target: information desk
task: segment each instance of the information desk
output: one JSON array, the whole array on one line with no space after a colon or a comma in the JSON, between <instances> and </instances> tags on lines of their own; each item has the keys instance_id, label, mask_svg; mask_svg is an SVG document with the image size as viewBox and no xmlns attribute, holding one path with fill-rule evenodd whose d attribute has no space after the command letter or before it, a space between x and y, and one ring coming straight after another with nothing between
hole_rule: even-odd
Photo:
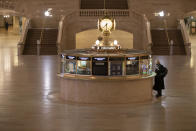
<instances>
[{"instance_id":1,"label":"information desk","mask_svg":"<svg viewBox=\"0 0 196 131\"><path fill-rule=\"evenodd\" d=\"M61 73L58 75L61 79L61 91L60 89L61 98L67 101L77 103L97 103L104 104L111 103L115 104L136 102L140 102L147 101L152 99L152 90L153 78L155 75L152 71L152 62L151 55L144 51L132 50L125 49L117 52L96 52L90 49L83 50L72 50L66 51L61 54Z\"/></svg>"}]
</instances>

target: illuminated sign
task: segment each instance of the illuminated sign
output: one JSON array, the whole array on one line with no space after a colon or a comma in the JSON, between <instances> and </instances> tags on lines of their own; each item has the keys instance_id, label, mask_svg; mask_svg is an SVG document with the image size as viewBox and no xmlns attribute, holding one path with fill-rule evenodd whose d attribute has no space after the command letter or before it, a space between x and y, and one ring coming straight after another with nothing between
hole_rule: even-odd
<instances>
[{"instance_id":1,"label":"illuminated sign","mask_svg":"<svg viewBox=\"0 0 196 131\"><path fill-rule=\"evenodd\" d=\"M91 59L88 57L78 57L78 60L81 60L86 61Z\"/></svg>"},{"instance_id":2,"label":"illuminated sign","mask_svg":"<svg viewBox=\"0 0 196 131\"><path fill-rule=\"evenodd\" d=\"M135 57L129 57L128 60L135 60L137 58Z\"/></svg>"},{"instance_id":3,"label":"illuminated sign","mask_svg":"<svg viewBox=\"0 0 196 131\"><path fill-rule=\"evenodd\" d=\"M66 56L66 60L67 59L75 60L77 58L74 56Z\"/></svg>"},{"instance_id":4,"label":"illuminated sign","mask_svg":"<svg viewBox=\"0 0 196 131\"><path fill-rule=\"evenodd\" d=\"M108 46L110 47L99 47L104 50L110 49L109 50L117 49L115 48L117 47L112 46Z\"/></svg>"},{"instance_id":5,"label":"illuminated sign","mask_svg":"<svg viewBox=\"0 0 196 131\"><path fill-rule=\"evenodd\" d=\"M98 61L107 61L107 58L105 57L95 57L97 58L93 58L93 60Z\"/></svg>"},{"instance_id":6,"label":"illuminated sign","mask_svg":"<svg viewBox=\"0 0 196 131\"><path fill-rule=\"evenodd\" d=\"M139 60L139 57L128 57L127 60Z\"/></svg>"}]
</instances>

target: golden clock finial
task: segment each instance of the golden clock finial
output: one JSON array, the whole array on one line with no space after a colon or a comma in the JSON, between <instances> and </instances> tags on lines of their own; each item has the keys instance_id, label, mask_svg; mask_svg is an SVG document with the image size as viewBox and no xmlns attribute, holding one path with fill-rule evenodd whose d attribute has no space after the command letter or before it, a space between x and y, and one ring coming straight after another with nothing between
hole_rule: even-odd
<instances>
[{"instance_id":1,"label":"golden clock finial","mask_svg":"<svg viewBox=\"0 0 196 131\"><path fill-rule=\"evenodd\" d=\"M98 30L102 32L103 36L102 39L100 39L96 40L95 45L91 48L95 49L100 50L116 50L120 49L120 45L119 45L117 40L111 41L110 35L111 33L111 31L115 30L116 24L115 19L106 15L106 14L103 15L105 16L102 18L98 19L98 25L97 23L98 29ZM105 0L104 1L104 7L105 9ZM104 9L104 14L105 12L106 13L105 10Z\"/></svg>"}]
</instances>

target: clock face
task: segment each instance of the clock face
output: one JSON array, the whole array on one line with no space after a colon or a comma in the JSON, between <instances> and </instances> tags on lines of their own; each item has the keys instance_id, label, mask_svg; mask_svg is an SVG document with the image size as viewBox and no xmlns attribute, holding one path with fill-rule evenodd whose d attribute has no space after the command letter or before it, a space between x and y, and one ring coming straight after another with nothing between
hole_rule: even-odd
<instances>
[{"instance_id":1,"label":"clock face","mask_svg":"<svg viewBox=\"0 0 196 131\"><path fill-rule=\"evenodd\" d=\"M112 21L109 19L103 19L102 21L101 19L100 26L102 29L103 30L111 30L113 25Z\"/></svg>"}]
</instances>

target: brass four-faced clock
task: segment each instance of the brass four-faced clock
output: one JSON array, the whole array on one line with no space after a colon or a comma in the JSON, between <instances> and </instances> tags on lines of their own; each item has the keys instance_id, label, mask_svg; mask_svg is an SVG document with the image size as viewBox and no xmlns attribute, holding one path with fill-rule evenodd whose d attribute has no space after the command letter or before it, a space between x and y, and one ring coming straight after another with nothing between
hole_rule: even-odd
<instances>
[{"instance_id":1,"label":"brass four-faced clock","mask_svg":"<svg viewBox=\"0 0 196 131\"><path fill-rule=\"evenodd\" d=\"M101 32L108 31L110 32L111 30L115 30L115 28L116 24L114 19L106 16L107 17L102 18L98 20L98 28Z\"/></svg>"}]
</instances>

